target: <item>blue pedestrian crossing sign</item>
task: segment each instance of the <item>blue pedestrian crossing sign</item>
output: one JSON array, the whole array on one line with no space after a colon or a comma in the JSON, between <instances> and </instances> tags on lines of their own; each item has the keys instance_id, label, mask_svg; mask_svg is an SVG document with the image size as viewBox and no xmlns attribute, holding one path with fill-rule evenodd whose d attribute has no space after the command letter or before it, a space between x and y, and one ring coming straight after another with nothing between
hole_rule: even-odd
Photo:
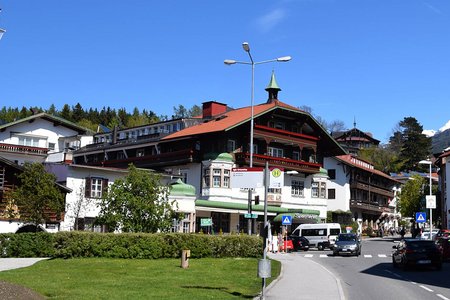
<instances>
[{"instance_id":1,"label":"blue pedestrian crossing sign","mask_svg":"<svg viewBox=\"0 0 450 300\"><path fill-rule=\"evenodd\" d=\"M292 216L288 215L282 215L282 225L292 225Z\"/></svg>"},{"instance_id":2,"label":"blue pedestrian crossing sign","mask_svg":"<svg viewBox=\"0 0 450 300\"><path fill-rule=\"evenodd\" d=\"M415 219L416 223L425 223L426 221L426 213L424 212L416 212L416 217Z\"/></svg>"}]
</instances>

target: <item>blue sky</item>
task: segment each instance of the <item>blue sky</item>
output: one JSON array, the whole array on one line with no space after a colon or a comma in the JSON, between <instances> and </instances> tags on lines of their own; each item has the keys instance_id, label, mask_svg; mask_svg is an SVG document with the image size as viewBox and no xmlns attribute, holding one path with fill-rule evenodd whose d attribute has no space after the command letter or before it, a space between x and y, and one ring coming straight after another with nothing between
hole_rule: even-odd
<instances>
[{"instance_id":1,"label":"blue sky","mask_svg":"<svg viewBox=\"0 0 450 300\"><path fill-rule=\"evenodd\" d=\"M426 130L440 130L450 119L448 105L450 98L450 0L342 0L222 1L80 0L74 1L0 0L0 27L7 30L0 42L0 107L40 106L46 110L53 102L59 110L66 103L72 106L79 102L85 108L125 108L130 112L136 107L153 111L158 115L172 115L173 107L181 104L188 108L213 99L235 108L250 105L251 85L251 67L247 65L224 66L223 59L249 60L241 45L245 41L249 42L254 61L263 61L287 55L293 56L290 62L257 65L255 69L255 104L265 102L268 96L264 90L274 69L280 88L279 100L298 107L309 106L314 114L328 121L341 120L351 129L355 118L360 130L372 132L375 138L386 142L396 124L405 117L414 116Z\"/></svg>"}]
</instances>

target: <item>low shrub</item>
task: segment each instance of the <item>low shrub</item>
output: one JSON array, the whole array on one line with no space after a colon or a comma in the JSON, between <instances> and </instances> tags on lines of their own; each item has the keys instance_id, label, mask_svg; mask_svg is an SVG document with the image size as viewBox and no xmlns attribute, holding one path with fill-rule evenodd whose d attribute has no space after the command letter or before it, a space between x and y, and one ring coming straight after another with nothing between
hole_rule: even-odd
<instances>
[{"instance_id":1,"label":"low shrub","mask_svg":"<svg viewBox=\"0 0 450 300\"><path fill-rule=\"evenodd\" d=\"M138 233L100 233L71 231L73 232L43 233L0 234L0 256L5 257L44 257L67 258L95 257L148 259L169 258L177 258L181 256L181 250L189 248L192 258L215 257L260 257L262 253L262 239L256 236L240 235L216 235L173 233L160 233L156 234Z\"/></svg>"}]
</instances>

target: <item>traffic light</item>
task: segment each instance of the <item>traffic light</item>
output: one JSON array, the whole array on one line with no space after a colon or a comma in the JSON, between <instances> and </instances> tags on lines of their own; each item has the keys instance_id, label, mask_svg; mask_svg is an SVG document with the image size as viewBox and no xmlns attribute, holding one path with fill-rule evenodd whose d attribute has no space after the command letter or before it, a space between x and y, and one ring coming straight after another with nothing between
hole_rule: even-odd
<instances>
[{"instance_id":1,"label":"traffic light","mask_svg":"<svg viewBox=\"0 0 450 300\"><path fill-rule=\"evenodd\" d=\"M255 205L259 205L259 195L255 195Z\"/></svg>"}]
</instances>

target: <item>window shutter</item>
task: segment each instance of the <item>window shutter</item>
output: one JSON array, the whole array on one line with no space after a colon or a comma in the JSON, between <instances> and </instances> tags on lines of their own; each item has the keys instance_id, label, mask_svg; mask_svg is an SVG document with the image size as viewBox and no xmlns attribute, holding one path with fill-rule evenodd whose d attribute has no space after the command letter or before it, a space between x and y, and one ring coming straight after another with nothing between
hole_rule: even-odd
<instances>
[{"instance_id":1,"label":"window shutter","mask_svg":"<svg viewBox=\"0 0 450 300\"><path fill-rule=\"evenodd\" d=\"M108 179L102 179L102 196L105 196L107 194L108 190Z\"/></svg>"},{"instance_id":2,"label":"window shutter","mask_svg":"<svg viewBox=\"0 0 450 300\"><path fill-rule=\"evenodd\" d=\"M85 180L85 197L86 197L90 198L91 194L91 179L90 177L86 177Z\"/></svg>"}]
</instances>

